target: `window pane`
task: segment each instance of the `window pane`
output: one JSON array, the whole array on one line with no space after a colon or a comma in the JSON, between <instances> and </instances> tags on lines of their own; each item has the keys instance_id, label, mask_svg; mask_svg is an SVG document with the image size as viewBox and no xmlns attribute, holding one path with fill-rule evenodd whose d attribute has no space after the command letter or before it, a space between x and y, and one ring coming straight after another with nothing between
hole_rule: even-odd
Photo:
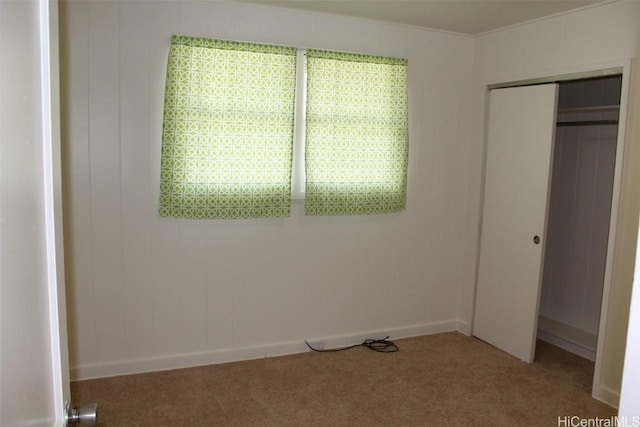
<instances>
[{"instance_id":1,"label":"window pane","mask_svg":"<svg viewBox=\"0 0 640 427\"><path fill-rule=\"evenodd\" d=\"M290 211L296 53L294 48L173 36L168 61L163 131L160 214L166 216L193 218L239 218L288 216Z\"/></svg>"},{"instance_id":2,"label":"window pane","mask_svg":"<svg viewBox=\"0 0 640 427\"><path fill-rule=\"evenodd\" d=\"M406 204L406 183L408 143L407 61L403 59L310 50L307 54L306 178L306 197L305 210L307 215L341 215L397 212L403 210Z\"/></svg>"}]
</instances>

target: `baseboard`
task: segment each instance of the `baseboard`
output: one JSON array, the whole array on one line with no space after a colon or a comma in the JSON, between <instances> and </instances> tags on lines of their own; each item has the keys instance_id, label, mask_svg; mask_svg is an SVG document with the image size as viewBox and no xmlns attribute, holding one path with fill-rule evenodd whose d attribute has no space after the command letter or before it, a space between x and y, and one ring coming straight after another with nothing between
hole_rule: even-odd
<instances>
[{"instance_id":1,"label":"baseboard","mask_svg":"<svg viewBox=\"0 0 640 427\"><path fill-rule=\"evenodd\" d=\"M456 330L461 333L467 336L471 336L472 334L471 328L468 322L458 319L456 322Z\"/></svg>"},{"instance_id":2,"label":"baseboard","mask_svg":"<svg viewBox=\"0 0 640 427\"><path fill-rule=\"evenodd\" d=\"M620 398L620 393L613 390L605 386L599 385L601 386L594 386L592 393L592 397L609 405L618 410Z\"/></svg>"},{"instance_id":3,"label":"baseboard","mask_svg":"<svg viewBox=\"0 0 640 427\"><path fill-rule=\"evenodd\" d=\"M302 342L282 342L276 344L260 346L188 353L156 357L134 359L111 362L80 365L70 367L70 377L72 381L109 377L149 372L160 371L215 364L254 359L298 353L305 351L306 345Z\"/></svg>"},{"instance_id":4,"label":"baseboard","mask_svg":"<svg viewBox=\"0 0 640 427\"><path fill-rule=\"evenodd\" d=\"M372 338L376 339L388 336L392 339L398 339L435 334L440 333L457 331L457 321L448 321L435 323L387 329L380 331L371 331L363 333L334 336L318 338L310 338L309 342L323 342L325 349L337 348L350 345L361 342L368 338Z\"/></svg>"},{"instance_id":5,"label":"baseboard","mask_svg":"<svg viewBox=\"0 0 640 427\"><path fill-rule=\"evenodd\" d=\"M570 341L563 338L539 329L538 328L537 334L537 338L548 343L552 344L569 352L584 358L593 362L595 361L596 353L595 351L576 344Z\"/></svg>"},{"instance_id":6,"label":"baseboard","mask_svg":"<svg viewBox=\"0 0 640 427\"><path fill-rule=\"evenodd\" d=\"M579 329L555 320L543 316L539 316L537 335L538 338L591 361L595 361L597 342L597 335Z\"/></svg>"},{"instance_id":7,"label":"baseboard","mask_svg":"<svg viewBox=\"0 0 640 427\"><path fill-rule=\"evenodd\" d=\"M271 357L300 353L309 351L303 340L299 340L239 348L179 354L157 357L135 359L111 362L79 365L70 367L70 379L74 381L140 373L175 369ZM446 321L358 333L324 337L308 337L309 341L322 342L325 348L333 348L360 343L368 338L380 339L389 336L393 339L398 339L460 330L458 321Z\"/></svg>"}]
</instances>

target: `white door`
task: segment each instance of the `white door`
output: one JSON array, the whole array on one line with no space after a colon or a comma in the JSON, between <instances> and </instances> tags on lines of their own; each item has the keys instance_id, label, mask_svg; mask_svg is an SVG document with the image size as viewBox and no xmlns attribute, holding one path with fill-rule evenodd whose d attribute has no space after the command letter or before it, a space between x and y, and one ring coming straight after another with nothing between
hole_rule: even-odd
<instances>
[{"instance_id":1,"label":"white door","mask_svg":"<svg viewBox=\"0 0 640 427\"><path fill-rule=\"evenodd\" d=\"M69 398L62 235L58 89L57 26L57 2L53 0L30 0L15 2L0 1L0 133L0 378L0 425L8 427L19 426L62 426L64 421L63 403Z\"/></svg>"},{"instance_id":2,"label":"white door","mask_svg":"<svg viewBox=\"0 0 640 427\"><path fill-rule=\"evenodd\" d=\"M478 278L473 329L473 335L527 362L532 362L534 357L539 297L541 285L547 207L551 169L557 98L557 84L497 89L490 91L489 126L485 185Z\"/></svg>"}]
</instances>

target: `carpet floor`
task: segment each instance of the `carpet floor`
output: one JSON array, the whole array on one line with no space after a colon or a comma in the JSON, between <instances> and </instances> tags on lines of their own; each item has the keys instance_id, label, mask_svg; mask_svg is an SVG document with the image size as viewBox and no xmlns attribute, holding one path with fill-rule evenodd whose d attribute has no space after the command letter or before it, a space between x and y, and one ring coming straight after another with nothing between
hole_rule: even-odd
<instances>
[{"instance_id":1,"label":"carpet floor","mask_svg":"<svg viewBox=\"0 0 640 427\"><path fill-rule=\"evenodd\" d=\"M199 367L74 382L71 386L73 404L98 403L98 426L122 427L239 426L255 427L290 426L559 426L559 418L576 416L581 419L610 418L616 414L616 410L590 397L594 364L544 342L538 341L535 363L527 364L477 339L457 333L445 333L395 341L401 351L383 355L362 347L335 353L308 353Z\"/></svg>"}]
</instances>

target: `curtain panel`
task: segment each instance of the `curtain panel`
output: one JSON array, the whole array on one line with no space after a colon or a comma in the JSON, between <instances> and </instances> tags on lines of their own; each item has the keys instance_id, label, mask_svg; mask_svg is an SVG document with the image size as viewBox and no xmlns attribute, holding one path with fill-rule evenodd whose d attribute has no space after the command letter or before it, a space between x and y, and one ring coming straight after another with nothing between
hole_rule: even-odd
<instances>
[{"instance_id":1,"label":"curtain panel","mask_svg":"<svg viewBox=\"0 0 640 427\"><path fill-rule=\"evenodd\" d=\"M180 36L173 36L168 59L163 126L160 203L160 215L168 217L229 219L289 216L291 201L291 171L293 142L296 48Z\"/></svg>"},{"instance_id":2,"label":"curtain panel","mask_svg":"<svg viewBox=\"0 0 640 427\"><path fill-rule=\"evenodd\" d=\"M406 198L408 148L408 61L404 59L316 50L308 50L307 55L306 159L306 192L305 211L307 215L355 215L397 212L405 209Z\"/></svg>"}]
</instances>

